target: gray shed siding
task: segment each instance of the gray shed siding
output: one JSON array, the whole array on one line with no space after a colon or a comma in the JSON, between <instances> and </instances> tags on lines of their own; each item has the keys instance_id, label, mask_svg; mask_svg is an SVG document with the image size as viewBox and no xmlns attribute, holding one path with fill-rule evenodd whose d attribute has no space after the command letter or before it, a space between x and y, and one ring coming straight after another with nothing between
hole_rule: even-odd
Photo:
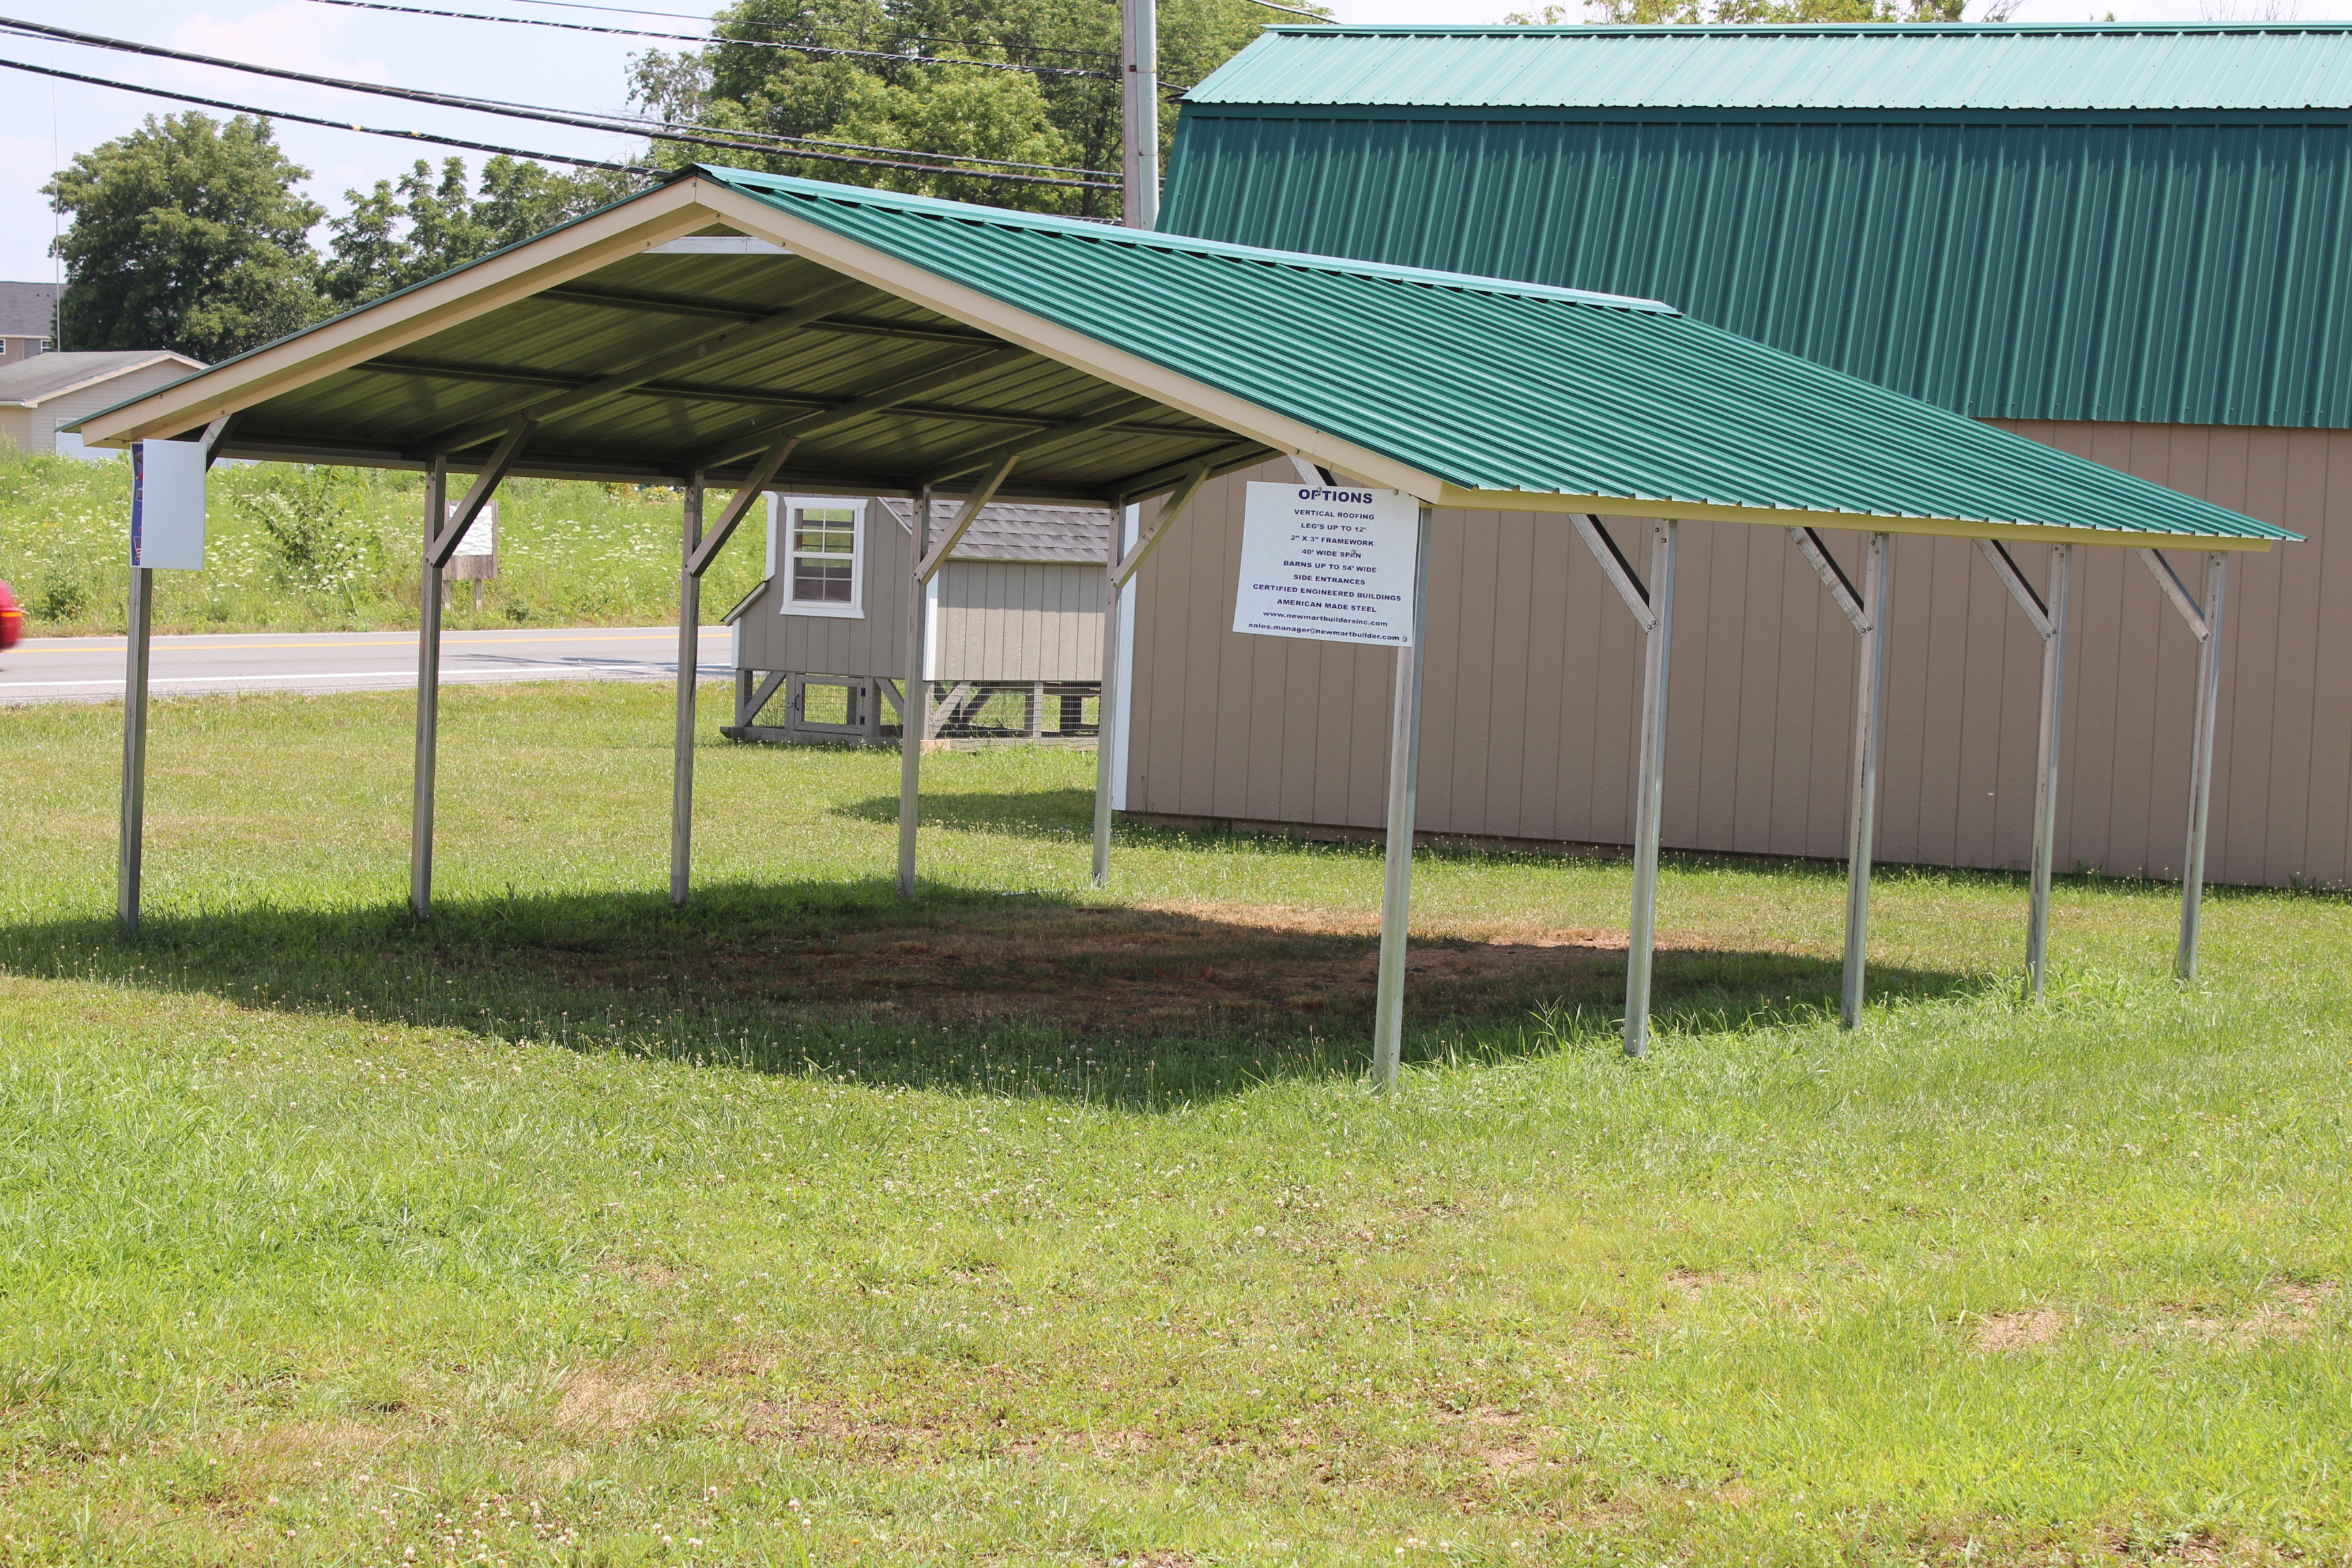
<instances>
[{"instance_id":1,"label":"gray shed siding","mask_svg":"<svg viewBox=\"0 0 2352 1568\"><path fill-rule=\"evenodd\" d=\"M1101 566L1024 562L951 562L940 573L932 640L932 679L1097 681L1100 679L1104 571Z\"/></svg>"},{"instance_id":2,"label":"gray shed siding","mask_svg":"<svg viewBox=\"0 0 2352 1568\"><path fill-rule=\"evenodd\" d=\"M864 614L862 618L786 614L781 610L786 587L781 564L760 598L745 609L735 624L737 668L898 679L903 667L907 599L912 567L910 537L886 508L869 499L866 503L858 561ZM781 563L781 542L772 553L772 560Z\"/></svg>"},{"instance_id":3,"label":"gray shed siding","mask_svg":"<svg viewBox=\"0 0 2352 1568\"><path fill-rule=\"evenodd\" d=\"M2352 584L2352 548L2328 555L2330 531L2352 525L2352 431L2032 423L2008 427L2303 532L2311 542L2232 558L2210 875L2235 884L2352 881L2352 618L2322 613ZM1565 521L1536 514L1440 510L1434 523L1419 826L1423 831L1607 845L1630 839L1640 644L1630 618ZM1392 656L1388 651L1234 635L1230 627L1244 479L1290 478L1287 465L1212 483L1140 574L1127 805L1133 812L1255 822L1376 827L1381 824ZM1665 842L1675 848L1842 858L1856 638L1781 531L1726 522L1684 524L1665 782ZM1879 854L1889 862L2022 868L2031 827L2041 646L1968 542L1897 536ZM2057 863L2126 875L2177 876L2183 847L2194 643L2131 551L2085 549L2077 553ZM1858 535L1824 535L1843 562L1858 558ZM2018 558L2039 581L2047 552L2028 548Z\"/></svg>"},{"instance_id":4,"label":"gray shed siding","mask_svg":"<svg viewBox=\"0 0 2352 1568\"><path fill-rule=\"evenodd\" d=\"M930 679L1095 681L1099 679L1104 569L1100 566L1042 561L975 561L951 557L934 580L929 643ZM782 614L782 571L736 621L737 668L898 679L902 674L912 545L910 533L877 499L867 500L860 542L863 617Z\"/></svg>"}]
</instances>

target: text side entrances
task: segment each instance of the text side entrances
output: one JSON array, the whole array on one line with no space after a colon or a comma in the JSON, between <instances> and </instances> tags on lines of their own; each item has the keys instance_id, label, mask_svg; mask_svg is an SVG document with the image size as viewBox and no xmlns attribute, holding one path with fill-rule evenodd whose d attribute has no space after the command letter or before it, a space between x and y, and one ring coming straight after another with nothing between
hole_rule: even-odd
<instances>
[{"instance_id":1,"label":"text side entrances","mask_svg":"<svg viewBox=\"0 0 2352 1568\"><path fill-rule=\"evenodd\" d=\"M1411 645L1420 501L1405 492L1374 489L1254 482L1248 484L1234 624L1235 632L1320 640L1397 646Z\"/></svg>"}]
</instances>

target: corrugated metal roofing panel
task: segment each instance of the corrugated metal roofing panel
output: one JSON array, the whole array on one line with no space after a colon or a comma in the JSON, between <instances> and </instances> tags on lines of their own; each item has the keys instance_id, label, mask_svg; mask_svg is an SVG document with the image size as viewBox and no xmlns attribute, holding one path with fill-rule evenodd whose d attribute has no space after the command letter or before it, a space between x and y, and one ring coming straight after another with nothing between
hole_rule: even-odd
<instances>
[{"instance_id":1,"label":"corrugated metal roofing panel","mask_svg":"<svg viewBox=\"0 0 2352 1568\"><path fill-rule=\"evenodd\" d=\"M2352 110L2352 25L2263 24L2030 26L1870 25L1772 27L1503 27L1306 26L1272 28L1186 95L1188 105L1327 105L1474 108L1549 108L2116 111Z\"/></svg>"},{"instance_id":2,"label":"corrugated metal roofing panel","mask_svg":"<svg viewBox=\"0 0 2352 1568\"><path fill-rule=\"evenodd\" d=\"M1957 411L1984 417L2352 427L2352 355L2344 352L2352 285L2352 125L1604 122L1195 116L1187 110L1179 128L1162 226L1219 238L1660 296L1719 326Z\"/></svg>"},{"instance_id":3,"label":"corrugated metal roofing panel","mask_svg":"<svg viewBox=\"0 0 2352 1568\"><path fill-rule=\"evenodd\" d=\"M1108 515L1101 510L1000 503L984 508L950 557L956 560L1081 563L1104 564L1109 540ZM911 527L916 503L901 498L881 498L882 503L904 527ZM952 497L944 509L935 509L935 521L954 515Z\"/></svg>"},{"instance_id":4,"label":"corrugated metal roofing panel","mask_svg":"<svg viewBox=\"0 0 2352 1568\"><path fill-rule=\"evenodd\" d=\"M2106 531L2289 538L2270 526L2102 468L1681 316L1505 285L1421 280L1370 268L737 171L700 170L741 194L887 257L1467 489L1614 498L1636 512L1691 504L2074 527Z\"/></svg>"}]
</instances>

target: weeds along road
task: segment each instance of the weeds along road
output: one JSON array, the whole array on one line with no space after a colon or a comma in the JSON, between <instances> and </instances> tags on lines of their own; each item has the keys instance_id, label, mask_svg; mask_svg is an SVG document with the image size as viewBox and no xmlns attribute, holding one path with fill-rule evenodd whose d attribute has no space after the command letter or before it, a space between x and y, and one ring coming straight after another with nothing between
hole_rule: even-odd
<instances>
[{"instance_id":1,"label":"weeds along road","mask_svg":"<svg viewBox=\"0 0 2352 1568\"><path fill-rule=\"evenodd\" d=\"M150 690L158 696L233 691L326 692L414 687L417 671L417 636L412 632L357 632L154 637L151 645ZM673 626L444 631L440 677L444 684L559 679L672 680L676 674L677 628ZM123 637L27 638L0 657L0 705L121 699L124 689L126 643ZM728 633L717 627L705 629L699 672L706 679L732 676L732 664L712 662L710 652L726 653Z\"/></svg>"}]
</instances>

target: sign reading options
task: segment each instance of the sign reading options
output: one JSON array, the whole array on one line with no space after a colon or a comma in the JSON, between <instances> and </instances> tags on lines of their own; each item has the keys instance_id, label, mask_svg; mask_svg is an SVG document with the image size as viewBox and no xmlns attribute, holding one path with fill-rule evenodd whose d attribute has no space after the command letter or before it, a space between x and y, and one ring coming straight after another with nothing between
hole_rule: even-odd
<instances>
[{"instance_id":1,"label":"sign reading options","mask_svg":"<svg viewBox=\"0 0 2352 1568\"><path fill-rule=\"evenodd\" d=\"M1411 645L1420 502L1410 494L1381 489L1248 483L1234 631L1308 639L1398 646Z\"/></svg>"}]
</instances>

